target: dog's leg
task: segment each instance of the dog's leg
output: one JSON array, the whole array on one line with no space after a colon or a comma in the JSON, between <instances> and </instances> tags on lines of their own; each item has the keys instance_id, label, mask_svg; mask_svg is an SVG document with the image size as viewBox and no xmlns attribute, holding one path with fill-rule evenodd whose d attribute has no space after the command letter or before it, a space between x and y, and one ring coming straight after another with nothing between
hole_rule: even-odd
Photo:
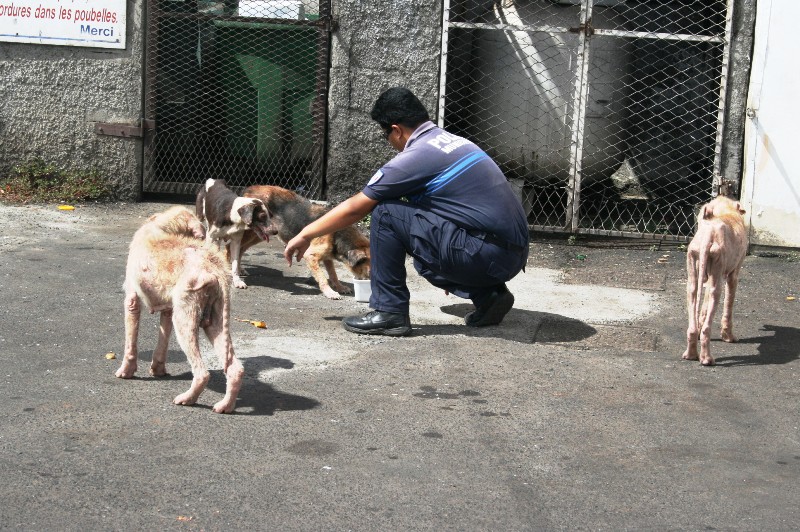
<instances>
[{"instance_id":1,"label":"dog's leg","mask_svg":"<svg viewBox=\"0 0 800 532\"><path fill-rule=\"evenodd\" d=\"M141 310L139 298L135 291L126 294L124 305L125 309L125 347L122 365L115 373L116 377L123 378L132 378L138 368L137 362L138 352L138 337L140 317Z\"/></svg>"},{"instance_id":2,"label":"dog's leg","mask_svg":"<svg viewBox=\"0 0 800 532\"><path fill-rule=\"evenodd\" d=\"M732 343L738 342L738 338L734 335L732 325L732 314L738 283L739 267L729 274L727 278L725 292L722 318L721 321L721 340Z\"/></svg>"},{"instance_id":3,"label":"dog's leg","mask_svg":"<svg viewBox=\"0 0 800 532\"><path fill-rule=\"evenodd\" d=\"M247 284L240 278L240 253L241 235L238 236L240 237L232 236L230 242L230 258L232 271L233 283L234 287L242 289L247 289Z\"/></svg>"},{"instance_id":4,"label":"dog's leg","mask_svg":"<svg viewBox=\"0 0 800 532\"><path fill-rule=\"evenodd\" d=\"M229 329L228 316L229 311L222 308L223 304L216 304L214 310L215 317L204 330L207 336L211 342L218 357L223 366L223 370L226 376L226 390L224 398L216 403L213 407L214 413L229 413L233 412L238 394L241 388L244 371L242 364L235 356Z\"/></svg>"},{"instance_id":5,"label":"dog's leg","mask_svg":"<svg viewBox=\"0 0 800 532\"><path fill-rule=\"evenodd\" d=\"M173 308L173 324L178 342L186 355L191 366L193 377L189 390L175 397L172 403L182 405L193 405L207 385L210 375L201 356L199 345L198 336L201 306L197 304L193 297L187 294L181 297L183 304Z\"/></svg>"},{"instance_id":6,"label":"dog's leg","mask_svg":"<svg viewBox=\"0 0 800 532\"><path fill-rule=\"evenodd\" d=\"M314 278L317 282L320 289L325 296L330 299L342 299L341 295L329 286L327 278L320 268L319 257L313 253L306 252L305 256L306 262Z\"/></svg>"},{"instance_id":7,"label":"dog's leg","mask_svg":"<svg viewBox=\"0 0 800 532\"><path fill-rule=\"evenodd\" d=\"M157 377L161 377L166 375L166 360L169 341L172 330L172 310L165 310L160 313L160 318L159 335L156 347L154 351L150 368L150 374Z\"/></svg>"},{"instance_id":8,"label":"dog's leg","mask_svg":"<svg viewBox=\"0 0 800 532\"><path fill-rule=\"evenodd\" d=\"M336 271L334 261L331 259L324 259L323 263L328 274L329 282L333 289L340 294L349 294L353 291L350 288L342 284L339 279Z\"/></svg>"},{"instance_id":9,"label":"dog's leg","mask_svg":"<svg viewBox=\"0 0 800 532\"><path fill-rule=\"evenodd\" d=\"M699 356L698 351L698 328L696 303L698 283L702 281L698 279L696 259L690 250L687 254L687 271L688 277L686 291L686 304L688 317L687 340L687 348L681 357L685 360L697 360Z\"/></svg>"},{"instance_id":10,"label":"dog's leg","mask_svg":"<svg viewBox=\"0 0 800 532\"><path fill-rule=\"evenodd\" d=\"M701 323L700 334L700 349L699 358L702 365L707 366L715 365L714 357L710 354L710 343L711 331L714 315L719 302L722 290L721 285L721 279L719 275L714 274L708 276L708 282L706 289L709 293L706 299L708 304Z\"/></svg>"}]
</instances>

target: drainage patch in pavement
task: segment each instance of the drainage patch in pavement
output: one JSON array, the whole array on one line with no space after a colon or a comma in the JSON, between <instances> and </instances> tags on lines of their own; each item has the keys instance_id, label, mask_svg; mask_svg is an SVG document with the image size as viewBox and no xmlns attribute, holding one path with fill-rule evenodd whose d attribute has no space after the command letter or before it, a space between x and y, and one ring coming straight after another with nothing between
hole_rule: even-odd
<instances>
[{"instance_id":1,"label":"drainage patch in pavement","mask_svg":"<svg viewBox=\"0 0 800 532\"><path fill-rule=\"evenodd\" d=\"M575 322L567 320L545 320L539 326L534 339L534 343L554 344L583 349L616 348L622 351L638 351L655 352L658 336L657 332L651 329L638 327ZM573 330L576 326L581 327L581 333L588 326L594 329L595 333L591 335L577 334Z\"/></svg>"}]
</instances>

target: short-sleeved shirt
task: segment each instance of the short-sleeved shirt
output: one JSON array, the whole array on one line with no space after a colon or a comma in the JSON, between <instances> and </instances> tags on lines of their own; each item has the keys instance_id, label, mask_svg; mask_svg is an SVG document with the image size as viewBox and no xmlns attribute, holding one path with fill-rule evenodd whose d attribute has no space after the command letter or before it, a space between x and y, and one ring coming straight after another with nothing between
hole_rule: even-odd
<instances>
[{"instance_id":1,"label":"short-sleeved shirt","mask_svg":"<svg viewBox=\"0 0 800 532\"><path fill-rule=\"evenodd\" d=\"M522 206L500 168L484 151L467 139L447 132L429 121L419 126L410 137L403 150L374 174L362 192L371 199L381 201L405 197L413 204L430 211L464 228L493 233L511 243L527 248L529 236L527 220Z\"/></svg>"}]
</instances>

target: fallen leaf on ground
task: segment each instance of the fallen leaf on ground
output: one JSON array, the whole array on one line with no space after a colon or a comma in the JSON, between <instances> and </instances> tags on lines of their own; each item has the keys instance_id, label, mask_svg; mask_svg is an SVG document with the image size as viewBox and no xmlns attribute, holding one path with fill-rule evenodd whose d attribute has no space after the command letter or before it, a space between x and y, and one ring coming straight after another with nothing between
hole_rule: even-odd
<instances>
[{"instance_id":1,"label":"fallen leaf on ground","mask_svg":"<svg viewBox=\"0 0 800 532\"><path fill-rule=\"evenodd\" d=\"M113 352L107 352L105 356L106 359L111 360L116 359L116 354Z\"/></svg>"},{"instance_id":2,"label":"fallen leaf on ground","mask_svg":"<svg viewBox=\"0 0 800 532\"><path fill-rule=\"evenodd\" d=\"M249 323L254 326L258 328L266 328L267 326L265 322L263 321L234 318L235 320L240 322Z\"/></svg>"},{"instance_id":3,"label":"fallen leaf on ground","mask_svg":"<svg viewBox=\"0 0 800 532\"><path fill-rule=\"evenodd\" d=\"M75 208L74 206L68 205L59 205L58 208L60 210L74 210Z\"/></svg>"}]
</instances>

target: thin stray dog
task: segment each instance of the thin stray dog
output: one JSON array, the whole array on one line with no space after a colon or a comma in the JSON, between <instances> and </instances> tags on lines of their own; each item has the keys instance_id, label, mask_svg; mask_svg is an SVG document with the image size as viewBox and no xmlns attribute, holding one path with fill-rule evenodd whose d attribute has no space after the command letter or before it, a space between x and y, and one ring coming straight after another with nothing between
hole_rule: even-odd
<instances>
[{"instance_id":1,"label":"thin stray dog","mask_svg":"<svg viewBox=\"0 0 800 532\"><path fill-rule=\"evenodd\" d=\"M349 226L334 233L314 238L304 256L305 261L323 294L330 299L341 299L341 294L349 294L353 291L347 286L341 283L335 270L334 259L342 262L353 275L355 279L370 279L370 249L369 240L356 226ZM260 199L267 207L272 216L272 224L280 240L286 243L299 233L306 225L323 215L328 209L324 206L313 204L307 199L292 191L280 187L267 185L254 185L243 190L243 196ZM260 242L258 236L246 230L241 242L241 255L250 247ZM324 265L327 276L321 271L320 262Z\"/></svg>"},{"instance_id":2,"label":"thin stray dog","mask_svg":"<svg viewBox=\"0 0 800 532\"><path fill-rule=\"evenodd\" d=\"M747 252L747 239L742 209L740 203L723 196L718 196L699 210L698 230L689 245L687 253L687 309L689 321L687 332L687 348L681 358L687 360L699 360L704 367L714 365L715 361L710 352L710 331L716 309L719 303L723 281L725 285L725 294L721 326L721 339L726 342L736 342L732 327L732 311L737 288L740 270ZM704 283L707 284L701 307L700 302ZM698 335L701 349L698 355Z\"/></svg>"},{"instance_id":3,"label":"thin stray dog","mask_svg":"<svg viewBox=\"0 0 800 532\"><path fill-rule=\"evenodd\" d=\"M233 286L244 290L247 286L240 276L240 265L239 258L241 254L239 247L244 232L248 230L262 240L269 240L269 234L275 234L270 222L269 210L260 199L240 197L228 187L223 179L208 179L196 195L196 213L199 219L208 225L206 238L208 243L215 243L219 246L225 241L230 248L230 254Z\"/></svg>"},{"instance_id":4,"label":"thin stray dog","mask_svg":"<svg viewBox=\"0 0 800 532\"><path fill-rule=\"evenodd\" d=\"M122 364L116 373L116 377L128 379L133 377L137 369L137 343L142 300L149 308L151 313L160 312L160 329L157 345L153 353L150 374L157 377L166 375L166 357L170 334L174 327L179 344L190 362L193 378L189 390L175 397L172 403L182 405L193 405L207 385L210 376L199 350L198 328L203 328L221 363L227 379L225 397L212 407L215 413L231 413L234 409L244 373L243 367L235 356L229 332L230 312L230 273L225 255L220 251L204 244L205 229L198 218L184 207L172 207L163 212L152 216L135 232L130 245L124 285L125 297L125 352Z\"/></svg>"}]
</instances>

